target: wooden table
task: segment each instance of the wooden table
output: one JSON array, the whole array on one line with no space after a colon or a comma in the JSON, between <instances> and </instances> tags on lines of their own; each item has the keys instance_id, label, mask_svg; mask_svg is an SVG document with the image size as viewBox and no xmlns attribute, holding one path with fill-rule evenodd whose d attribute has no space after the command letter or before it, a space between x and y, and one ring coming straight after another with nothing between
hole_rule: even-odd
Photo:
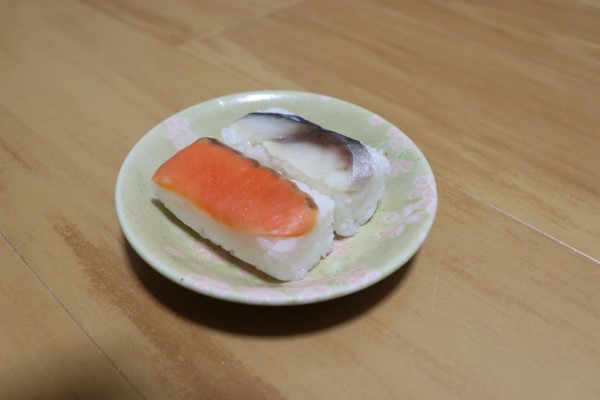
<instances>
[{"instance_id":1,"label":"wooden table","mask_svg":"<svg viewBox=\"0 0 600 400\"><path fill-rule=\"evenodd\" d=\"M600 2L592 0L487 1L469 0L266 0L236 1L4 0L0 6L0 394L5 399L96 398L325 399L596 399L600 396ZM141 136L160 121L185 107L222 95L261 89L287 89L322 93L365 106L403 129L427 156L436 175L439 193L438 215L429 238L414 258L397 273L364 291L332 301L307 306L271 308L235 304L209 298L169 282L141 260L123 238L114 209L114 182L125 155Z\"/></svg>"}]
</instances>

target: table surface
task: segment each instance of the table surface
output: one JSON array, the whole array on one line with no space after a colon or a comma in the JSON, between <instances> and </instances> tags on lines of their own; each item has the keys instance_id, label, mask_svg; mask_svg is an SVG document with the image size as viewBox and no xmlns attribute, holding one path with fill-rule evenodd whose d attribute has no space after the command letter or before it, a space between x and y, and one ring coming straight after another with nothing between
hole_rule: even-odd
<instances>
[{"instance_id":1,"label":"table surface","mask_svg":"<svg viewBox=\"0 0 600 400\"><path fill-rule=\"evenodd\" d=\"M600 399L600 2L591 0L483 1L360 0L144 1L96 0L3 1L0 5L0 227L0 390L6 398L170 398L344 399L455 398ZM293 307L261 307L224 302L185 289L160 276L133 251L121 232L114 206L115 180L126 154L145 132L175 112L202 101L228 94L265 89L298 90L325 94L355 103L375 112L404 130L427 156L437 179L440 206L430 236L409 263L385 280L356 294L323 303Z\"/></svg>"}]
</instances>

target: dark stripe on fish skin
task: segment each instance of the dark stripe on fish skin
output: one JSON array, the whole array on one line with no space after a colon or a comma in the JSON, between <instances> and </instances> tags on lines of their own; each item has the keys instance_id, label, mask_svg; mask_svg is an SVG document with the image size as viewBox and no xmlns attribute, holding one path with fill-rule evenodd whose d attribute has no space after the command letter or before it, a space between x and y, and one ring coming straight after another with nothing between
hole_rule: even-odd
<instances>
[{"instance_id":1,"label":"dark stripe on fish skin","mask_svg":"<svg viewBox=\"0 0 600 400\"><path fill-rule=\"evenodd\" d=\"M286 143L307 143L329 149L337 152L344 165L344 170L352 170L352 181L349 189L362 189L373 174L371 155L366 147L359 141L334 131L323 128L317 124L293 114L283 114L271 112L254 112L246 115L246 117L251 116L263 117L266 116L274 118L287 120L296 123L295 130L288 136L281 138L273 139L276 141Z\"/></svg>"},{"instance_id":2,"label":"dark stripe on fish skin","mask_svg":"<svg viewBox=\"0 0 600 400\"><path fill-rule=\"evenodd\" d=\"M341 138L337 137L339 135L331 131L325 131L317 127L302 125L297 125L293 133L287 137L276 139L277 142L288 143L306 143L328 149L328 151L335 151L338 155L339 159L343 162L343 170L351 170L353 165L353 154L349 145Z\"/></svg>"},{"instance_id":3,"label":"dark stripe on fish skin","mask_svg":"<svg viewBox=\"0 0 600 400\"><path fill-rule=\"evenodd\" d=\"M284 114L269 112L255 112L247 114L247 116L267 116L290 120L308 127L312 127L314 129L310 129L306 132L311 132L311 135L316 133L320 136L324 136L331 135L348 146L357 146L364 147L360 141L354 139L330 130L324 128L315 123L293 114ZM311 141L319 144L319 141L311 137Z\"/></svg>"}]
</instances>

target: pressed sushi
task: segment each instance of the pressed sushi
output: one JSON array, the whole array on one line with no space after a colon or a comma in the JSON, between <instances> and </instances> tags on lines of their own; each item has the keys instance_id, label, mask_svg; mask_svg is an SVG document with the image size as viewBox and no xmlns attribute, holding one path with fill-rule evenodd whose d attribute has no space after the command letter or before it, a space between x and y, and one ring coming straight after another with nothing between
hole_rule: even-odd
<instances>
[{"instance_id":1,"label":"pressed sushi","mask_svg":"<svg viewBox=\"0 0 600 400\"><path fill-rule=\"evenodd\" d=\"M334 221L334 228L337 234L347 236L355 234L360 226L370 219L375 211L384 189L386 177L390 168L389 162L381 151L342 134L326 129L301 117L281 109L271 109L263 112L253 112L235 121L221 132L223 140L226 144L257 160L262 164L278 171L288 178L300 180L319 192L331 198L335 202Z\"/></svg>"},{"instance_id":2,"label":"pressed sushi","mask_svg":"<svg viewBox=\"0 0 600 400\"><path fill-rule=\"evenodd\" d=\"M153 192L174 215L205 238L222 247L236 257L280 280L295 280L303 278L312 267L331 250L333 238L333 201L301 182L287 180L278 173L245 156L215 139L203 137L177 153L158 168L151 179Z\"/></svg>"}]
</instances>

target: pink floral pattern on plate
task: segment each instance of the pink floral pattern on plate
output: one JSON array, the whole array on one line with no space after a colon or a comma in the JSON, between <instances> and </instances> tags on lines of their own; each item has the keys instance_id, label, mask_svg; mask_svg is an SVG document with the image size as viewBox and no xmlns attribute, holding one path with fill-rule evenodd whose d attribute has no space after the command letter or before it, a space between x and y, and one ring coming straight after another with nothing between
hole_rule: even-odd
<instances>
[{"instance_id":1,"label":"pink floral pattern on plate","mask_svg":"<svg viewBox=\"0 0 600 400\"><path fill-rule=\"evenodd\" d=\"M399 160L393 159L391 160L390 161L390 177L395 177L402 173L405 173L410 172L414 165L414 162L409 160Z\"/></svg>"},{"instance_id":2,"label":"pink floral pattern on plate","mask_svg":"<svg viewBox=\"0 0 600 400\"><path fill-rule=\"evenodd\" d=\"M382 117L381 117L378 115L374 115L370 118L369 122L373 125L380 125L386 122L385 121Z\"/></svg>"},{"instance_id":3,"label":"pink floral pattern on plate","mask_svg":"<svg viewBox=\"0 0 600 400\"><path fill-rule=\"evenodd\" d=\"M225 263L225 258L219 253L219 249L214 246L205 242L195 241L190 245L194 252L194 256L197 260L204 261L209 261L217 264L221 264Z\"/></svg>"},{"instance_id":4,"label":"pink floral pattern on plate","mask_svg":"<svg viewBox=\"0 0 600 400\"><path fill-rule=\"evenodd\" d=\"M340 273L333 277L329 277L320 279L311 279L307 277L300 281L283 283L282 285L276 288L265 286L244 286L240 288L247 300L259 303L270 303L274 301L282 301L311 302L330 295L336 290L343 289L341 290L367 286L380 278L380 274L375 271L368 271L361 268Z\"/></svg>"},{"instance_id":5,"label":"pink floral pattern on plate","mask_svg":"<svg viewBox=\"0 0 600 400\"><path fill-rule=\"evenodd\" d=\"M239 289L241 292L243 297L250 302L259 304L262 303L277 303L282 302L288 299L286 295L278 288L269 287L263 286L240 286Z\"/></svg>"},{"instance_id":6,"label":"pink floral pattern on plate","mask_svg":"<svg viewBox=\"0 0 600 400\"><path fill-rule=\"evenodd\" d=\"M392 149L400 151L405 151L414 148L415 146L411 139L402 131L396 127L392 127L388 130L387 134L391 139L389 145Z\"/></svg>"},{"instance_id":7,"label":"pink floral pattern on plate","mask_svg":"<svg viewBox=\"0 0 600 400\"><path fill-rule=\"evenodd\" d=\"M411 172L417 161L408 157L410 150L416 147L410 138L405 133L395 126L389 126L385 134L386 139L380 141L372 144L372 145L385 151L390 162L390 177L394 177ZM369 122L373 125L381 125L385 123L385 120L378 116L372 116Z\"/></svg>"},{"instance_id":8,"label":"pink floral pattern on plate","mask_svg":"<svg viewBox=\"0 0 600 400\"><path fill-rule=\"evenodd\" d=\"M388 145L391 153L390 156L390 166L391 164L390 176L395 177L401 174L410 172L414 166L415 161L406 158L407 152L415 146L411 139L406 134L396 127L392 126L387 132L387 136L390 138Z\"/></svg>"},{"instance_id":9,"label":"pink floral pattern on plate","mask_svg":"<svg viewBox=\"0 0 600 400\"><path fill-rule=\"evenodd\" d=\"M395 238L401 235L405 232L407 225L416 223L422 220L423 216L423 212L419 208L417 204L413 203L405 207L402 211L389 214L384 218L388 226L379 232L379 236L383 238Z\"/></svg>"},{"instance_id":10,"label":"pink floral pattern on plate","mask_svg":"<svg viewBox=\"0 0 600 400\"><path fill-rule=\"evenodd\" d=\"M437 193L435 180L432 174L429 176L419 176L414 179L413 184L413 189L408 196L413 202L405 206L402 210L388 214L385 218L385 221L388 226L379 232L379 236L383 238L396 238L404 233L408 225L419 223L424 218L424 214L427 213L431 215L435 215L437 207Z\"/></svg>"},{"instance_id":11,"label":"pink floral pattern on plate","mask_svg":"<svg viewBox=\"0 0 600 400\"><path fill-rule=\"evenodd\" d=\"M165 121L165 126L163 132L163 136L171 140L174 146L178 149L182 149L195 141L199 137L189 128L190 124L188 118L178 117L172 117Z\"/></svg>"},{"instance_id":12,"label":"pink floral pattern on plate","mask_svg":"<svg viewBox=\"0 0 600 400\"><path fill-rule=\"evenodd\" d=\"M164 250L168 253L178 258L183 259L184 257L181 253L172 247L170 246L164 246Z\"/></svg>"},{"instance_id":13,"label":"pink floral pattern on plate","mask_svg":"<svg viewBox=\"0 0 600 400\"><path fill-rule=\"evenodd\" d=\"M350 250L348 246L348 242L349 242L351 238L349 237L346 237L342 238L334 239L333 244L333 246L331 254L333 254L343 256L349 254Z\"/></svg>"},{"instance_id":14,"label":"pink floral pattern on plate","mask_svg":"<svg viewBox=\"0 0 600 400\"><path fill-rule=\"evenodd\" d=\"M288 299L294 299L298 301L307 302L311 302L320 298L330 295L333 291L329 285L310 282L303 286L294 286L284 287L283 290Z\"/></svg>"},{"instance_id":15,"label":"pink floral pattern on plate","mask_svg":"<svg viewBox=\"0 0 600 400\"><path fill-rule=\"evenodd\" d=\"M415 189L410 194L410 199L419 199L418 207L426 210L429 214L434 215L437 208L437 187L434 176L430 175L431 176L418 176L414 181Z\"/></svg>"},{"instance_id":16,"label":"pink floral pattern on plate","mask_svg":"<svg viewBox=\"0 0 600 400\"><path fill-rule=\"evenodd\" d=\"M223 295L229 293L232 289L230 284L220 279L217 279L203 275L192 274L188 277L192 280L194 288L202 293L211 293L219 295Z\"/></svg>"},{"instance_id":17,"label":"pink floral pattern on plate","mask_svg":"<svg viewBox=\"0 0 600 400\"><path fill-rule=\"evenodd\" d=\"M363 287L370 283L378 280L381 274L377 271L371 271L360 268L354 270L340 273L336 277L337 281L342 284L350 286Z\"/></svg>"}]
</instances>

